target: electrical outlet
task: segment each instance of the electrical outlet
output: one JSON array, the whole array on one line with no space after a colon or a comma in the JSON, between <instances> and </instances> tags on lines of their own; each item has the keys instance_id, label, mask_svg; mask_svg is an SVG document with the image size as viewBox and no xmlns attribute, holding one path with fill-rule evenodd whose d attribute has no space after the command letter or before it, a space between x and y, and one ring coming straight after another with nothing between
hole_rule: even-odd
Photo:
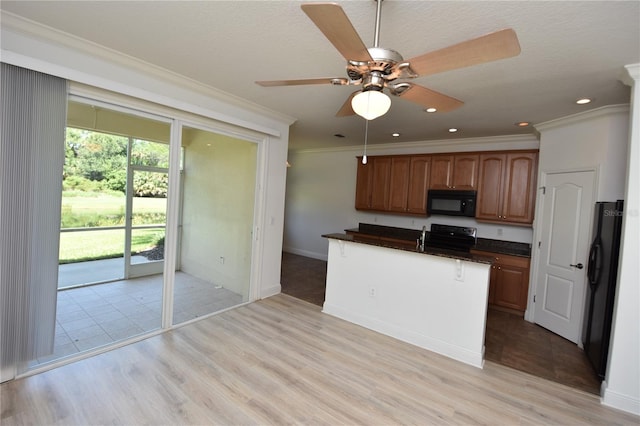
<instances>
[{"instance_id":1,"label":"electrical outlet","mask_svg":"<svg viewBox=\"0 0 640 426\"><path fill-rule=\"evenodd\" d=\"M497 230L497 234L498 236L502 236L503 234L503 230L502 228L498 228Z\"/></svg>"},{"instance_id":2,"label":"electrical outlet","mask_svg":"<svg viewBox=\"0 0 640 426\"><path fill-rule=\"evenodd\" d=\"M225 258L221 256L220 256L219 260L220 264L224 264L225 262Z\"/></svg>"},{"instance_id":3,"label":"electrical outlet","mask_svg":"<svg viewBox=\"0 0 640 426\"><path fill-rule=\"evenodd\" d=\"M369 296L372 297L376 297L377 292L376 289L377 288L371 287L369 290Z\"/></svg>"}]
</instances>

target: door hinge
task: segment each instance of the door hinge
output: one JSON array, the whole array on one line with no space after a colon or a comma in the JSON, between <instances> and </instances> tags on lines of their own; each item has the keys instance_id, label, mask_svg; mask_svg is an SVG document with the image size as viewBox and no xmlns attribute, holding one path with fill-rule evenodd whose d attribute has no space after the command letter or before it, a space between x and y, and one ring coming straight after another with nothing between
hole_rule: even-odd
<instances>
[{"instance_id":1,"label":"door hinge","mask_svg":"<svg viewBox=\"0 0 640 426\"><path fill-rule=\"evenodd\" d=\"M542 189L542 194L545 195L546 193L546 186L543 186L539 188Z\"/></svg>"},{"instance_id":2,"label":"door hinge","mask_svg":"<svg viewBox=\"0 0 640 426\"><path fill-rule=\"evenodd\" d=\"M536 303L536 295L534 295L533 298L533 303Z\"/></svg>"},{"instance_id":3,"label":"door hinge","mask_svg":"<svg viewBox=\"0 0 640 426\"><path fill-rule=\"evenodd\" d=\"M538 248L542 247L541 246L541 241L539 241L538 244Z\"/></svg>"}]
</instances>

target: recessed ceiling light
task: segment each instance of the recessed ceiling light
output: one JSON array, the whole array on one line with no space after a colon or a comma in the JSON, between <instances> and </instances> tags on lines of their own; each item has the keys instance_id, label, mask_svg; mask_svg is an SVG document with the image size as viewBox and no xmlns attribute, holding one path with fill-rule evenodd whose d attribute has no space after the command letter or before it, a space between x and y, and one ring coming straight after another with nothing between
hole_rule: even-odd
<instances>
[{"instance_id":1,"label":"recessed ceiling light","mask_svg":"<svg viewBox=\"0 0 640 426\"><path fill-rule=\"evenodd\" d=\"M433 107L432 107L425 109L425 112L429 113L433 113L437 111L437 109Z\"/></svg>"},{"instance_id":2,"label":"recessed ceiling light","mask_svg":"<svg viewBox=\"0 0 640 426\"><path fill-rule=\"evenodd\" d=\"M516 126L521 127L526 127L530 125L531 123L524 121L523 122L519 122L515 123Z\"/></svg>"},{"instance_id":3,"label":"recessed ceiling light","mask_svg":"<svg viewBox=\"0 0 640 426\"><path fill-rule=\"evenodd\" d=\"M447 130L451 133L454 133L458 131L458 129L456 128L451 128Z\"/></svg>"},{"instance_id":4,"label":"recessed ceiling light","mask_svg":"<svg viewBox=\"0 0 640 426\"><path fill-rule=\"evenodd\" d=\"M401 134L396 132L391 134L393 135L391 136L395 137L399 137L400 135Z\"/></svg>"},{"instance_id":5,"label":"recessed ceiling light","mask_svg":"<svg viewBox=\"0 0 640 426\"><path fill-rule=\"evenodd\" d=\"M581 105L587 104L592 102L592 99L588 98L583 98L576 100L576 104Z\"/></svg>"}]
</instances>

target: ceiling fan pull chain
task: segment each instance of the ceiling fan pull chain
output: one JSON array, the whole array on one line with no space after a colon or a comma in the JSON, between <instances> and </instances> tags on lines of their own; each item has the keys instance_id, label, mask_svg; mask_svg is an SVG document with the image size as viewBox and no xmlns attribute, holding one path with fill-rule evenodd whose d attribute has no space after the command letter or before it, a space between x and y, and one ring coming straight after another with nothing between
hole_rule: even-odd
<instances>
[{"instance_id":1,"label":"ceiling fan pull chain","mask_svg":"<svg viewBox=\"0 0 640 426\"><path fill-rule=\"evenodd\" d=\"M366 153L368 136L368 132L369 120L365 119L365 132L364 145L364 149L362 161L362 164L367 164L367 157Z\"/></svg>"}]
</instances>

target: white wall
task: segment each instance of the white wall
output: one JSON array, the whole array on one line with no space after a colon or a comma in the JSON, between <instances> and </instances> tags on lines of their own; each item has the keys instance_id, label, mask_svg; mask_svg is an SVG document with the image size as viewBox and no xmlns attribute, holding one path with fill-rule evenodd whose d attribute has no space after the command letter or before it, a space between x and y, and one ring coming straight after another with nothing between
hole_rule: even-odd
<instances>
[{"instance_id":1,"label":"white wall","mask_svg":"<svg viewBox=\"0 0 640 426\"><path fill-rule=\"evenodd\" d=\"M624 191L626 178L629 119L629 105L604 107L537 125L536 129L540 131L539 175L546 172L568 171L588 168L597 170L598 178L596 196L598 201L613 201L624 198Z\"/></svg>"},{"instance_id":2,"label":"white wall","mask_svg":"<svg viewBox=\"0 0 640 426\"><path fill-rule=\"evenodd\" d=\"M222 126L235 129L238 134L248 134L262 136L261 174L258 178L258 193L257 223L255 235L257 247L254 252L255 287L253 297L266 297L280 292L280 274L282 243L284 224L284 199L286 179L285 163L287 158L289 127L294 120L290 117L250 104L230 95L185 79L137 60L97 46L7 14L2 13L1 54L3 62L53 75L93 87L132 97L132 102L138 99L215 120Z\"/></svg>"},{"instance_id":3,"label":"white wall","mask_svg":"<svg viewBox=\"0 0 640 426\"><path fill-rule=\"evenodd\" d=\"M640 415L640 261L640 188L640 64L626 67L631 78L630 83L633 87L631 120L626 180L625 201L618 284L614 312L613 328L609 356L608 368L603 386L603 403L627 411Z\"/></svg>"},{"instance_id":4,"label":"white wall","mask_svg":"<svg viewBox=\"0 0 640 426\"><path fill-rule=\"evenodd\" d=\"M190 129L183 132L183 145L185 149L183 181L183 202L181 256L180 260L181 270L212 284L221 286L243 296L243 300L248 300L251 268L252 238L256 175L257 144L203 131Z\"/></svg>"},{"instance_id":5,"label":"white wall","mask_svg":"<svg viewBox=\"0 0 640 426\"><path fill-rule=\"evenodd\" d=\"M439 223L478 227L478 237L530 243L532 238L532 227L497 225L476 222L473 218L404 216L389 214L360 212L354 209L357 161L355 156L362 155L363 146L333 149L290 151L286 198L284 246L285 251L325 260L327 256L328 242L320 235L330 233L341 232L345 229L357 227L360 222L414 229L421 229L424 224L429 228L431 223ZM532 135L524 136L500 137L376 145L370 145L367 151L369 156L378 155L478 151L521 149L538 149L538 140Z\"/></svg>"},{"instance_id":6,"label":"white wall","mask_svg":"<svg viewBox=\"0 0 640 426\"><path fill-rule=\"evenodd\" d=\"M640 162L638 151L638 118L634 116L635 134L629 139L629 125L630 119L629 106L605 107L544 123L535 127L541 132L539 173L583 169L596 169L598 173L597 190L597 201L613 201L624 198L626 225L623 229L623 246L621 250L620 273L618 279L614 320L610 353L605 381L603 385L603 400L607 405L640 414L640 383L639 340L640 334L639 303L638 242L640 234L638 230L638 195L640 191L638 169ZM532 265L535 264L536 251L534 251ZM533 280L531 286L535 288Z\"/></svg>"}]
</instances>

